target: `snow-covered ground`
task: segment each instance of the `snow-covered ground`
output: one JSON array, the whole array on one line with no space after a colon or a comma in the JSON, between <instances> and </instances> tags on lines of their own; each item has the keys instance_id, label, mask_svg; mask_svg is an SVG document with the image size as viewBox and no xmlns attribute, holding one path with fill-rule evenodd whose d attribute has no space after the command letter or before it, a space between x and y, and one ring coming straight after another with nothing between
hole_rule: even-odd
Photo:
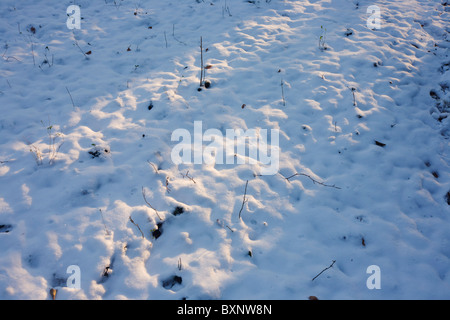
<instances>
[{"instance_id":1,"label":"snow-covered ground","mask_svg":"<svg viewBox=\"0 0 450 320\"><path fill-rule=\"evenodd\" d=\"M123 0L29 1L1 0L0 5L1 74L0 87L0 299L51 299L50 289L56 289L56 299L308 299L309 295L322 299L450 299L450 116L450 3L444 0L387 1L383 0L274 0L270 1L216 0ZM279 130L279 167L275 175L261 175L261 164L175 164L171 153L177 143L170 138L177 128L194 133L194 122L200 122L205 130ZM67 9L71 4L80 7L80 28L69 29ZM206 75L212 86L198 91L201 67L200 38ZM380 9L379 28L369 29L375 11L366 10L373 5Z\"/></svg>"}]
</instances>

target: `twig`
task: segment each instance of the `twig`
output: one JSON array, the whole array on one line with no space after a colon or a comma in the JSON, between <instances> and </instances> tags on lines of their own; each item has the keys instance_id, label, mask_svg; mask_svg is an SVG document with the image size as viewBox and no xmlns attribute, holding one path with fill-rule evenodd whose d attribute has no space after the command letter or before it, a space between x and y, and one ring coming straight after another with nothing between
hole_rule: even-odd
<instances>
[{"instance_id":1,"label":"twig","mask_svg":"<svg viewBox=\"0 0 450 320\"><path fill-rule=\"evenodd\" d=\"M9 59L13 59L19 62L20 62L22 61L12 56L7 56L9 57L6 57L5 61L8 61ZM34 57L33 55L33 59L34 61Z\"/></svg>"},{"instance_id":2,"label":"twig","mask_svg":"<svg viewBox=\"0 0 450 320\"><path fill-rule=\"evenodd\" d=\"M181 258L179 258L178 261L178 270L181 271L183 267L182 264Z\"/></svg>"},{"instance_id":3,"label":"twig","mask_svg":"<svg viewBox=\"0 0 450 320\"><path fill-rule=\"evenodd\" d=\"M44 58L43 62L39 65L39 69L40 67L42 71L42 65L47 64L49 68L53 66L54 62L54 54L52 54L52 56L51 63L49 60L47 56L47 52L49 52L50 48L49 50L48 45L45 49L44 54Z\"/></svg>"},{"instance_id":4,"label":"twig","mask_svg":"<svg viewBox=\"0 0 450 320\"><path fill-rule=\"evenodd\" d=\"M62 137L60 133L56 133L54 134L52 133L53 125L51 125L50 116L49 119L48 125L45 125L43 121L41 121L42 125L46 128L49 139L49 145L50 151L48 152L49 154L49 165L53 164L58 154L60 149L64 143L64 137ZM58 137L62 138L62 142L57 146L59 147L55 147L55 142Z\"/></svg>"},{"instance_id":5,"label":"twig","mask_svg":"<svg viewBox=\"0 0 450 320\"><path fill-rule=\"evenodd\" d=\"M188 175L189 173L189 169L185 175L184 176L181 172L181 174L183 177L184 179L186 177L196 184L196 181L193 179L194 178Z\"/></svg>"},{"instance_id":6,"label":"twig","mask_svg":"<svg viewBox=\"0 0 450 320\"><path fill-rule=\"evenodd\" d=\"M166 48L168 48L168 44L167 40L166 31L164 31L164 35L165 39Z\"/></svg>"},{"instance_id":7,"label":"twig","mask_svg":"<svg viewBox=\"0 0 450 320\"><path fill-rule=\"evenodd\" d=\"M218 219L216 220L217 224L218 224L222 227L226 227L227 228L232 232L234 232L234 230L230 227L229 226L224 224L220 219Z\"/></svg>"},{"instance_id":8,"label":"twig","mask_svg":"<svg viewBox=\"0 0 450 320\"><path fill-rule=\"evenodd\" d=\"M225 226L232 232L234 232L234 230L233 230L227 225Z\"/></svg>"},{"instance_id":9,"label":"twig","mask_svg":"<svg viewBox=\"0 0 450 320\"><path fill-rule=\"evenodd\" d=\"M159 174L158 167L157 169L156 165L149 161L147 161L149 165L150 164L154 170L156 174Z\"/></svg>"},{"instance_id":10,"label":"twig","mask_svg":"<svg viewBox=\"0 0 450 320\"><path fill-rule=\"evenodd\" d=\"M351 88L347 86L349 89L350 90L352 91L353 97L353 106L354 106L358 105L356 104L356 100L355 96L356 88L352 87Z\"/></svg>"},{"instance_id":11,"label":"twig","mask_svg":"<svg viewBox=\"0 0 450 320\"><path fill-rule=\"evenodd\" d=\"M173 31L172 35L175 40L180 43L184 45L186 45L186 43L181 41L180 40L176 38L175 33L175 24L173 24Z\"/></svg>"},{"instance_id":12,"label":"twig","mask_svg":"<svg viewBox=\"0 0 450 320\"><path fill-rule=\"evenodd\" d=\"M156 214L161 221L163 220L156 209L148 202L146 198L145 193L144 187L142 187L142 193L144 200L149 207L154 210Z\"/></svg>"},{"instance_id":13,"label":"twig","mask_svg":"<svg viewBox=\"0 0 450 320\"><path fill-rule=\"evenodd\" d=\"M19 62L23 62L22 61L13 56L7 56L9 57L4 58L6 57L3 57L4 60L8 62L10 60L8 59L13 59Z\"/></svg>"},{"instance_id":14,"label":"twig","mask_svg":"<svg viewBox=\"0 0 450 320\"><path fill-rule=\"evenodd\" d=\"M77 40L76 42L75 40L75 45L78 47L81 52L85 57L87 59L88 59L87 55L85 53L78 44Z\"/></svg>"},{"instance_id":15,"label":"twig","mask_svg":"<svg viewBox=\"0 0 450 320\"><path fill-rule=\"evenodd\" d=\"M99 210L101 215L102 221L103 222L106 234L107 235L109 236L111 234L109 230L108 230L104 219L102 210L100 208Z\"/></svg>"},{"instance_id":16,"label":"twig","mask_svg":"<svg viewBox=\"0 0 450 320\"><path fill-rule=\"evenodd\" d=\"M321 28L322 33L320 37L319 38L319 48L321 51L326 50L325 40L326 34L326 27L325 29L322 25Z\"/></svg>"},{"instance_id":17,"label":"twig","mask_svg":"<svg viewBox=\"0 0 450 320\"><path fill-rule=\"evenodd\" d=\"M331 268L332 268L336 261L337 260L333 260L331 265L328 267L324 269L311 280L313 281L325 271Z\"/></svg>"},{"instance_id":18,"label":"twig","mask_svg":"<svg viewBox=\"0 0 450 320\"><path fill-rule=\"evenodd\" d=\"M231 18L232 14L231 13L229 7L227 4L227 1L225 0L225 6L222 7L222 15L224 18L224 14L226 11Z\"/></svg>"},{"instance_id":19,"label":"twig","mask_svg":"<svg viewBox=\"0 0 450 320\"><path fill-rule=\"evenodd\" d=\"M166 178L165 185L167 193L170 193L171 191L171 189L169 187L169 177L167 176Z\"/></svg>"},{"instance_id":20,"label":"twig","mask_svg":"<svg viewBox=\"0 0 450 320\"><path fill-rule=\"evenodd\" d=\"M34 45L31 39L31 37L29 37L31 45L32 55L34 67L36 64L35 64L34 49Z\"/></svg>"},{"instance_id":21,"label":"twig","mask_svg":"<svg viewBox=\"0 0 450 320\"><path fill-rule=\"evenodd\" d=\"M337 189L341 189L341 188L334 185L328 185L322 182L320 182L314 179L310 176L306 174L302 173L295 173L295 174L289 177L285 177L283 176L286 180L290 181L290 179L296 176L303 176L307 177L313 181L313 183L322 185L323 186Z\"/></svg>"},{"instance_id":22,"label":"twig","mask_svg":"<svg viewBox=\"0 0 450 320\"><path fill-rule=\"evenodd\" d=\"M15 57L9 56L5 58L5 55L8 50L9 47L7 43L5 46L5 52L3 52L2 57L5 61L8 61L9 59L13 59L19 62L21 62L20 60ZM8 81L9 88L10 87L11 89L11 86ZM7 82L8 80L8 79L6 80Z\"/></svg>"},{"instance_id":23,"label":"twig","mask_svg":"<svg viewBox=\"0 0 450 320\"><path fill-rule=\"evenodd\" d=\"M204 86L203 85L203 74L204 70L203 59L203 51L202 36L200 39L201 58L201 68L200 83L200 87Z\"/></svg>"},{"instance_id":24,"label":"twig","mask_svg":"<svg viewBox=\"0 0 450 320\"><path fill-rule=\"evenodd\" d=\"M281 86L282 94L283 106L286 106L285 98L284 93L284 82L282 78L281 81Z\"/></svg>"},{"instance_id":25,"label":"twig","mask_svg":"<svg viewBox=\"0 0 450 320\"><path fill-rule=\"evenodd\" d=\"M138 224L135 223L131 217L131 215L129 218L130 222L136 226L139 230L143 238L145 238L143 233L141 229Z\"/></svg>"},{"instance_id":26,"label":"twig","mask_svg":"<svg viewBox=\"0 0 450 320\"><path fill-rule=\"evenodd\" d=\"M71 94L68 88L66 86L66 89L69 95L74 109L76 108Z\"/></svg>"},{"instance_id":27,"label":"twig","mask_svg":"<svg viewBox=\"0 0 450 320\"><path fill-rule=\"evenodd\" d=\"M244 207L245 203L249 202L248 201L248 199L246 199L247 189L248 184L248 180L247 180L245 188L244 197L243 195L243 200L241 208L239 212L239 218L241 218L241 213Z\"/></svg>"},{"instance_id":28,"label":"twig","mask_svg":"<svg viewBox=\"0 0 450 320\"><path fill-rule=\"evenodd\" d=\"M30 147L30 151L33 155L38 166L42 165L43 163L42 154L39 148L34 145L31 144Z\"/></svg>"}]
</instances>

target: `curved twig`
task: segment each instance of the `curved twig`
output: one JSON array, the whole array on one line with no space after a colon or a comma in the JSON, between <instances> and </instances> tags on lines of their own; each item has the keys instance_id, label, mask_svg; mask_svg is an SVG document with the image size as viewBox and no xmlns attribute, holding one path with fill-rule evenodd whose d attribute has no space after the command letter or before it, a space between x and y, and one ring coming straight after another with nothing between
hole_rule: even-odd
<instances>
[{"instance_id":1,"label":"curved twig","mask_svg":"<svg viewBox=\"0 0 450 320\"><path fill-rule=\"evenodd\" d=\"M145 193L144 187L142 187L142 193L144 200L149 207L154 210L156 214L161 221L163 220L156 209L148 202L146 198Z\"/></svg>"},{"instance_id":2,"label":"curved twig","mask_svg":"<svg viewBox=\"0 0 450 320\"><path fill-rule=\"evenodd\" d=\"M341 189L342 188L335 186L337 185L328 185L322 182L316 180L310 176L306 174L302 173L296 173L289 177L285 177L283 176L286 180L290 181L290 179L296 176L303 176L307 177L311 180L316 184L316 183L323 186L337 189Z\"/></svg>"},{"instance_id":3,"label":"curved twig","mask_svg":"<svg viewBox=\"0 0 450 320\"><path fill-rule=\"evenodd\" d=\"M241 213L243 209L246 202L248 202L248 199L246 199L247 189L248 183L248 179L246 182L245 190L243 198L243 200L241 208L239 212L239 218L241 218Z\"/></svg>"},{"instance_id":4,"label":"curved twig","mask_svg":"<svg viewBox=\"0 0 450 320\"><path fill-rule=\"evenodd\" d=\"M328 267L324 269L311 280L313 281L325 271L331 268L332 268L336 261L337 260L333 260L331 265Z\"/></svg>"}]
</instances>

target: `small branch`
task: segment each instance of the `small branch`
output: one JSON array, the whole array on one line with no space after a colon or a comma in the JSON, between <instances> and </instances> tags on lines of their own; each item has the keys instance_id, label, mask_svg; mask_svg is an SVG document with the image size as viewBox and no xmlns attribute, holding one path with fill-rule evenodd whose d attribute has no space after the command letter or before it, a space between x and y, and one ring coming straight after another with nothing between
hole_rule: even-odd
<instances>
[{"instance_id":1,"label":"small branch","mask_svg":"<svg viewBox=\"0 0 450 320\"><path fill-rule=\"evenodd\" d=\"M354 106L358 105L356 103L355 91L356 93L356 88L352 87L351 88L347 86L352 92L353 98L353 106Z\"/></svg>"},{"instance_id":2,"label":"small branch","mask_svg":"<svg viewBox=\"0 0 450 320\"><path fill-rule=\"evenodd\" d=\"M282 94L283 106L286 106L285 98L284 93L284 82L282 78L281 81L281 88Z\"/></svg>"},{"instance_id":3,"label":"small branch","mask_svg":"<svg viewBox=\"0 0 450 320\"><path fill-rule=\"evenodd\" d=\"M181 174L183 177L183 178L187 177L189 179L195 184L196 184L196 181L193 179L194 178L188 175L189 173L189 169L185 175L184 176L181 172Z\"/></svg>"},{"instance_id":4,"label":"small branch","mask_svg":"<svg viewBox=\"0 0 450 320\"><path fill-rule=\"evenodd\" d=\"M89 59L85 53L78 44L77 40L76 42L75 40L75 45L78 47L81 52L85 57L87 59Z\"/></svg>"},{"instance_id":5,"label":"small branch","mask_svg":"<svg viewBox=\"0 0 450 320\"><path fill-rule=\"evenodd\" d=\"M131 217L131 215L129 218L130 222L136 226L139 230L142 236L142 238L146 238L144 236L144 234L138 224L135 223Z\"/></svg>"},{"instance_id":6,"label":"small branch","mask_svg":"<svg viewBox=\"0 0 450 320\"><path fill-rule=\"evenodd\" d=\"M234 232L234 231L230 226L226 225L219 219L216 220L216 221L218 225L219 225L224 228L226 227L227 228L232 232Z\"/></svg>"},{"instance_id":7,"label":"small branch","mask_svg":"<svg viewBox=\"0 0 450 320\"><path fill-rule=\"evenodd\" d=\"M203 59L203 51L202 36L200 39L201 61L201 68L200 83L200 87L204 86L203 85L203 74L204 70Z\"/></svg>"},{"instance_id":8,"label":"small branch","mask_svg":"<svg viewBox=\"0 0 450 320\"><path fill-rule=\"evenodd\" d=\"M142 187L142 193L144 200L149 207L154 210L156 214L161 221L163 220L156 209L148 202L146 198L145 193L144 187Z\"/></svg>"},{"instance_id":9,"label":"small branch","mask_svg":"<svg viewBox=\"0 0 450 320\"><path fill-rule=\"evenodd\" d=\"M175 33L175 24L173 24L173 31L172 35L175 40L180 43L184 45L185 45L187 44L183 42L176 38Z\"/></svg>"},{"instance_id":10,"label":"small branch","mask_svg":"<svg viewBox=\"0 0 450 320\"><path fill-rule=\"evenodd\" d=\"M286 180L290 181L290 179L296 176L303 176L307 177L311 180L316 184L316 183L321 185L327 187L338 189L342 189L341 188L334 185L328 185L324 183L318 181L314 179L310 176L306 174L302 173L295 173L295 174L289 177L285 177L283 176Z\"/></svg>"},{"instance_id":11,"label":"small branch","mask_svg":"<svg viewBox=\"0 0 450 320\"><path fill-rule=\"evenodd\" d=\"M4 58L6 57L3 57L4 60L8 62L10 60L8 59L13 59L19 62L23 62L22 61L12 56L7 56L9 57Z\"/></svg>"},{"instance_id":12,"label":"small branch","mask_svg":"<svg viewBox=\"0 0 450 320\"><path fill-rule=\"evenodd\" d=\"M66 86L66 89L69 95L74 109L75 109L75 105L71 94L68 88Z\"/></svg>"},{"instance_id":13,"label":"small branch","mask_svg":"<svg viewBox=\"0 0 450 320\"><path fill-rule=\"evenodd\" d=\"M59 133L56 134L56 135L52 137L53 142L52 140L53 145L52 146L52 152L49 156L49 165L51 165L54 163L59 152L59 151L64 143L64 137ZM58 147L55 148L54 142L57 137L60 137L62 140L58 146Z\"/></svg>"},{"instance_id":14,"label":"small branch","mask_svg":"<svg viewBox=\"0 0 450 320\"><path fill-rule=\"evenodd\" d=\"M228 4L227 6L227 1L225 0L225 6L222 7L222 14L223 18L225 16L225 12L227 12L230 18L232 15L230 11Z\"/></svg>"},{"instance_id":15,"label":"small branch","mask_svg":"<svg viewBox=\"0 0 450 320\"><path fill-rule=\"evenodd\" d=\"M32 54L33 62L34 66L36 65L35 61L34 52L34 45L31 39L31 36L30 39Z\"/></svg>"},{"instance_id":16,"label":"small branch","mask_svg":"<svg viewBox=\"0 0 450 320\"><path fill-rule=\"evenodd\" d=\"M248 201L248 199L246 197L247 192L248 180L247 180L245 188L244 197L243 195L243 200L241 208L239 212L239 218L241 218L241 213L244 207L245 203L249 202Z\"/></svg>"},{"instance_id":17,"label":"small branch","mask_svg":"<svg viewBox=\"0 0 450 320\"><path fill-rule=\"evenodd\" d=\"M53 125L51 125L50 116L49 118L48 125L45 125L43 121L41 121L42 125L46 128L49 140L49 147L48 156L49 160L48 165L52 165L56 159L60 149L64 143L64 138L61 133L57 133L53 134L52 129L53 131ZM58 147L55 146L55 142L58 137L62 140L58 146Z\"/></svg>"},{"instance_id":18,"label":"small branch","mask_svg":"<svg viewBox=\"0 0 450 320\"><path fill-rule=\"evenodd\" d=\"M170 193L171 191L171 189L169 187L169 177L167 176L165 181L165 185L167 193Z\"/></svg>"},{"instance_id":19,"label":"small branch","mask_svg":"<svg viewBox=\"0 0 450 320\"><path fill-rule=\"evenodd\" d=\"M111 235L110 231L108 230L104 219L102 210L100 208L99 210L101 215L102 221L104 225L105 231L107 236ZM131 217L130 218L131 220Z\"/></svg>"},{"instance_id":20,"label":"small branch","mask_svg":"<svg viewBox=\"0 0 450 320\"><path fill-rule=\"evenodd\" d=\"M43 163L42 153L41 152L39 148L34 145L31 144L30 147L30 151L33 155L38 166L42 165Z\"/></svg>"},{"instance_id":21,"label":"small branch","mask_svg":"<svg viewBox=\"0 0 450 320\"><path fill-rule=\"evenodd\" d=\"M159 174L158 167L157 169L156 165L149 161L147 161L149 165L151 165L154 170L156 174Z\"/></svg>"},{"instance_id":22,"label":"small branch","mask_svg":"<svg viewBox=\"0 0 450 320\"><path fill-rule=\"evenodd\" d=\"M333 260L331 265L323 270L312 279L312 281L313 281L325 271L331 268L332 268L336 261L337 260Z\"/></svg>"},{"instance_id":23,"label":"small branch","mask_svg":"<svg viewBox=\"0 0 450 320\"><path fill-rule=\"evenodd\" d=\"M234 232L234 230L233 230L227 225L225 226L232 232Z\"/></svg>"},{"instance_id":24,"label":"small branch","mask_svg":"<svg viewBox=\"0 0 450 320\"><path fill-rule=\"evenodd\" d=\"M168 48L168 44L167 40L166 31L164 31L165 42L166 48Z\"/></svg>"}]
</instances>

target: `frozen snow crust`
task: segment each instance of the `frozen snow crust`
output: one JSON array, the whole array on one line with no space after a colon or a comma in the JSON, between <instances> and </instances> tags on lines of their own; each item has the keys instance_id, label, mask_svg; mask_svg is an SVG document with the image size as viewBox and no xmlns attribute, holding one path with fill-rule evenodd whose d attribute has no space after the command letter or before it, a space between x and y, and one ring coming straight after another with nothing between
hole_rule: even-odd
<instances>
[{"instance_id":1,"label":"frozen snow crust","mask_svg":"<svg viewBox=\"0 0 450 320\"><path fill-rule=\"evenodd\" d=\"M450 299L450 186L449 161L450 109L449 6L446 1L284 0L260 1L223 0L131 1L127 0L27 1L1 0L0 36L2 48L0 94L0 299L51 299L50 289L57 289L56 299L303 299L313 296L323 299ZM278 129L280 133L280 166L277 175L261 176L258 165L240 164L203 165L173 164L171 133L178 128L193 130L194 121L202 121L204 129ZM67 6L78 5L81 10L81 29L67 29ZM200 36L203 42L206 77L212 86L198 91L200 70ZM367 288L368 266L380 266L381 289ZM369 5L380 7L380 29L368 29ZM80 267L79 289L68 286L68 266ZM324 46L318 45L325 29Z\"/></svg>"}]
</instances>

